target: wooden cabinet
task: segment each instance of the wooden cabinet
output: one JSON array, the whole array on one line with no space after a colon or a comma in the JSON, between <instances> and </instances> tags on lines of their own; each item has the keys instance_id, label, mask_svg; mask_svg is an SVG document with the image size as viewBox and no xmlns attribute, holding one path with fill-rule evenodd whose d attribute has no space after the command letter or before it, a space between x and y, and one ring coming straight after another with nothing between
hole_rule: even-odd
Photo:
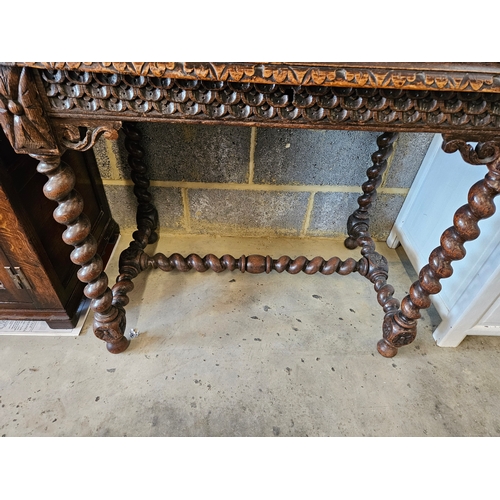
<instances>
[{"instance_id":1,"label":"wooden cabinet","mask_svg":"<svg viewBox=\"0 0 500 500\"><path fill-rule=\"evenodd\" d=\"M61 237L65 227L55 222L51 215L57 204L40 195L47 178L36 171L37 161L26 155L16 155L5 137L0 131L0 319L23 319L44 320L53 328L70 328L76 324L78 307L83 297L84 284L79 281L76 274L79 267L72 263L69 257L73 248L62 241ZM76 171L77 179L76 188L84 199L85 211L92 224L92 233L98 243L100 253L106 262L117 239L118 227L112 218L102 185L94 156L91 151L85 152L67 151L62 159Z\"/></svg>"}]
</instances>

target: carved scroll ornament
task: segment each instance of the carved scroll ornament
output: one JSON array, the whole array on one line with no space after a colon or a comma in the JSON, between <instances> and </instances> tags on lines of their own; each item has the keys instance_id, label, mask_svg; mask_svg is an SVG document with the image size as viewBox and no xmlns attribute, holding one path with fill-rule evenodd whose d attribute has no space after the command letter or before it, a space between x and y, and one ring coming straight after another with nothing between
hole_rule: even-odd
<instances>
[{"instance_id":1,"label":"carved scroll ornament","mask_svg":"<svg viewBox=\"0 0 500 500\"><path fill-rule=\"evenodd\" d=\"M452 153L459 151L464 161L472 165L487 165L495 160L499 161L500 155L500 138L495 138L485 142L479 142L475 147L468 143L469 139L451 136L444 134L442 148L447 153Z\"/></svg>"},{"instance_id":2,"label":"carved scroll ornament","mask_svg":"<svg viewBox=\"0 0 500 500\"><path fill-rule=\"evenodd\" d=\"M0 66L0 123L14 150L18 153L58 153L58 148L48 122L45 117L39 94L29 68L8 67Z\"/></svg>"},{"instance_id":3,"label":"carved scroll ornament","mask_svg":"<svg viewBox=\"0 0 500 500\"><path fill-rule=\"evenodd\" d=\"M95 144L98 138L102 135L107 139L112 140L118 139L118 133L122 125L120 121L92 122L79 120L77 124L55 119L53 123L61 145L65 148L80 151L85 151L92 148ZM80 130L84 129L83 135Z\"/></svg>"}]
</instances>

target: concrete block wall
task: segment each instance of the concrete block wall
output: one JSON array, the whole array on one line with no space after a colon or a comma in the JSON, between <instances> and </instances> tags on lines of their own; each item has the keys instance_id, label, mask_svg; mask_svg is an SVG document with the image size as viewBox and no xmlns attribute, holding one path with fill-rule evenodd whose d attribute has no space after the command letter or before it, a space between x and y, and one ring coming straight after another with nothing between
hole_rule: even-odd
<instances>
[{"instance_id":1,"label":"concrete block wall","mask_svg":"<svg viewBox=\"0 0 500 500\"><path fill-rule=\"evenodd\" d=\"M148 124L139 124L146 152L144 160L149 167L153 200L158 208L162 232L190 234L215 234L231 236L344 237L347 218L357 207L356 201L361 192L360 186L366 179L366 170L371 164L371 154L377 150L376 139L379 132L328 131L178 124ZM432 138L432 134L400 134L383 180L371 217L372 236L385 242ZM135 228L135 200L122 137L117 142L100 139L94 149L113 216L123 230Z\"/></svg>"}]
</instances>

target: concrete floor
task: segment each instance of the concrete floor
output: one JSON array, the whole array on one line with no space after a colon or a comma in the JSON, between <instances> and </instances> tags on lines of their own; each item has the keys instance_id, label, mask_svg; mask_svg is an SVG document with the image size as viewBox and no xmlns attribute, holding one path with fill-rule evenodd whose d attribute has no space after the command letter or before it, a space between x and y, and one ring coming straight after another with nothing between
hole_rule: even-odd
<instances>
[{"instance_id":1,"label":"concrete floor","mask_svg":"<svg viewBox=\"0 0 500 500\"><path fill-rule=\"evenodd\" d=\"M392 359L383 358L376 352L383 314L370 283L360 275L343 276L229 273L164 273L156 269L138 276L128 309L128 328L135 327L142 333L124 353L112 356L92 333L90 315L79 337L0 337L0 435L12 436L500 436L500 371L498 367L500 337L469 337L457 348L437 348L432 338L432 323L439 319L424 311L416 341ZM239 256L254 253L295 256L299 254L346 257L354 254L332 240L248 239L202 237L176 237L165 235L155 251ZM379 248L391 264L390 282L396 287L396 297L402 299L412 281L396 252L379 243ZM111 282L116 275L118 251L107 268ZM123 234L118 250L128 245L130 234Z\"/></svg>"}]
</instances>

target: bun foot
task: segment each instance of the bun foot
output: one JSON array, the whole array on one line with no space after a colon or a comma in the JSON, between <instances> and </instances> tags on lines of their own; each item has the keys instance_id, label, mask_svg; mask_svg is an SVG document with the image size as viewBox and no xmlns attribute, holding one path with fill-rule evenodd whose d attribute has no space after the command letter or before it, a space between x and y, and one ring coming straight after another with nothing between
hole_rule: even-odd
<instances>
[{"instance_id":1,"label":"bun foot","mask_svg":"<svg viewBox=\"0 0 500 500\"><path fill-rule=\"evenodd\" d=\"M115 343L107 342L106 345L108 351L113 354L118 354L126 350L130 344L130 340L125 337L122 337L119 341Z\"/></svg>"},{"instance_id":2,"label":"bun foot","mask_svg":"<svg viewBox=\"0 0 500 500\"><path fill-rule=\"evenodd\" d=\"M377 349L378 351L383 357L390 358L394 357L397 353L398 352L398 348L392 345L385 339L381 339L377 344Z\"/></svg>"},{"instance_id":3,"label":"bun foot","mask_svg":"<svg viewBox=\"0 0 500 500\"><path fill-rule=\"evenodd\" d=\"M356 249L358 247L357 240L353 238L349 237L347 238L346 238L344 242L344 246L349 249L352 250Z\"/></svg>"},{"instance_id":4,"label":"bun foot","mask_svg":"<svg viewBox=\"0 0 500 500\"><path fill-rule=\"evenodd\" d=\"M148 239L148 243L149 245L153 244L157 242L159 238L159 236L156 231L152 231Z\"/></svg>"}]
</instances>

